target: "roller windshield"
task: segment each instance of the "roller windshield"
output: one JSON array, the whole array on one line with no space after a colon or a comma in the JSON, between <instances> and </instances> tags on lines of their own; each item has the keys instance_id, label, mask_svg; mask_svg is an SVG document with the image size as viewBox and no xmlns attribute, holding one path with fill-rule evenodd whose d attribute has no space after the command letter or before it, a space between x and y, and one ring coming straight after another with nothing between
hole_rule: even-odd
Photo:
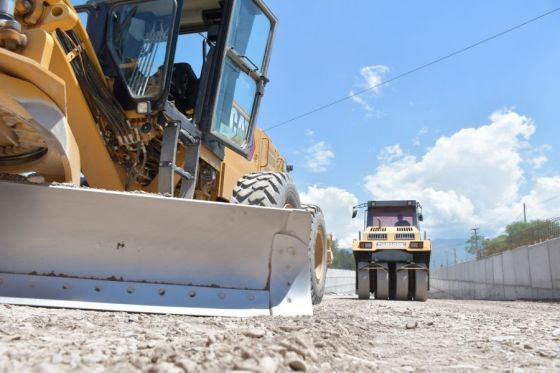
<instances>
[{"instance_id":1,"label":"roller windshield","mask_svg":"<svg viewBox=\"0 0 560 373\"><path fill-rule=\"evenodd\" d=\"M367 226L397 227L416 226L416 212L414 207L410 206L404 206L402 207L372 207L368 208L367 219Z\"/></svg>"}]
</instances>

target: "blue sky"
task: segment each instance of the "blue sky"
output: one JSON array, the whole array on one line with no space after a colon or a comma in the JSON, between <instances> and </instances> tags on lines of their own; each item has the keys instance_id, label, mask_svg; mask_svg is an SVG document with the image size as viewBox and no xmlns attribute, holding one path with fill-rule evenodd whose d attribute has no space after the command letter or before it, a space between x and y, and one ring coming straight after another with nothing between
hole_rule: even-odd
<instances>
[{"instance_id":1,"label":"blue sky","mask_svg":"<svg viewBox=\"0 0 560 373\"><path fill-rule=\"evenodd\" d=\"M325 205L328 225L341 240L355 230L356 224L342 219L349 203L371 199L396 198L417 198L425 203L426 226L435 238L468 237L470 225L479 225L488 237L497 234L503 225L518 218L523 201L527 203L530 218L560 216L560 197L545 205L540 200L560 194L560 147L554 140L560 138L559 88L560 83L559 12L518 30L362 96L360 102L350 100L268 132L295 170L293 175L304 199ZM268 4L279 20L269 73L270 81L259 113L259 126L266 128L365 87L369 83L388 79L560 6L560 1L391 1L338 1L304 2L269 0ZM418 181L412 180L406 174L408 168L413 169ZM430 177L423 176L435 170Z\"/></svg>"},{"instance_id":2,"label":"blue sky","mask_svg":"<svg viewBox=\"0 0 560 373\"><path fill-rule=\"evenodd\" d=\"M521 219L522 205L526 203L529 219L560 216L560 133L559 89L560 84L560 11L499 38L372 91L268 132L289 163L295 166L293 176L304 201L319 204L325 213L329 230L347 247L360 228L360 222L349 218L351 205L371 199L416 199L424 203L425 227L432 238L467 238L472 227L480 227L483 235L491 237L499 234L506 224ZM294 1L266 0L279 21L268 75L270 79L261 106L258 122L265 129L371 85L389 79L560 6L560 0L427 1L351 0ZM201 36L181 36L178 45L177 60L190 62L199 70Z\"/></svg>"}]
</instances>

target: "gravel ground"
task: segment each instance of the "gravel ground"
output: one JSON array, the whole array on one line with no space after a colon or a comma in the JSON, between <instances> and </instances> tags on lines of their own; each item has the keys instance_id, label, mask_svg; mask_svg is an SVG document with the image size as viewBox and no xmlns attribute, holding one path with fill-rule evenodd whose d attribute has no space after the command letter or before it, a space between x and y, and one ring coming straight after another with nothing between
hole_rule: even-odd
<instances>
[{"instance_id":1,"label":"gravel ground","mask_svg":"<svg viewBox=\"0 0 560 373\"><path fill-rule=\"evenodd\" d=\"M94 371L138 371L169 372L258 371L267 372L301 370L313 372L338 371L476 371L480 370L539 371L560 371L560 303L430 300L424 303L388 301L360 301L348 298L327 297L311 317L283 318L260 317L247 319L138 314L54 309L0 305L0 372L24 371L52 372L81 370Z\"/></svg>"}]
</instances>

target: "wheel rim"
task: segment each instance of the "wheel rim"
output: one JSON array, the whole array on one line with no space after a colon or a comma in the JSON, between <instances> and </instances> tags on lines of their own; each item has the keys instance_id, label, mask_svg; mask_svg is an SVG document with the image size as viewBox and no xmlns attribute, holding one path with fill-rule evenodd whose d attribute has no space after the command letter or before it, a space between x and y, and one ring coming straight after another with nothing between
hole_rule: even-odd
<instances>
[{"instance_id":1,"label":"wheel rim","mask_svg":"<svg viewBox=\"0 0 560 373\"><path fill-rule=\"evenodd\" d=\"M19 165L36 160L44 156L47 152L46 144L40 132L30 124L26 123L17 116L6 115L2 116L5 113L0 113L0 117L5 121L10 122L14 120L18 123L15 127L7 126L3 131L7 136L8 144L0 144L0 165ZM0 128L3 126L0 123Z\"/></svg>"},{"instance_id":2,"label":"wheel rim","mask_svg":"<svg viewBox=\"0 0 560 373\"><path fill-rule=\"evenodd\" d=\"M315 242L314 253L314 266L315 276L318 282L320 282L323 276L324 268L324 240L323 233L320 229L316 236Z\"/></svg>"}]
</instances>

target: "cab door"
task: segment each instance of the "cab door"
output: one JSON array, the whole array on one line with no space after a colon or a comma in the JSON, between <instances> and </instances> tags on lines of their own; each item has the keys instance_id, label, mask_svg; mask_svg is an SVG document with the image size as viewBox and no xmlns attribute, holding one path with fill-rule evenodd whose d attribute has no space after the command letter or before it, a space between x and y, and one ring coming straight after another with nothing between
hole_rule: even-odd
<instances>
[{"instance_id":1,"label":"cab door","mask_svg":"<svg viewBox=\"0 0 560 373\"><path fill-rule=\"evenodd\" d=\"M247 157L252 151L253 143L253 133L261 97L264 92L264 87L267 82L266 73L274 31L276 19L260 0L231 0L229 11L229 20L222 36L222 43L217 43L221 50L216 53L216 62L213 66L214 84L209 83L210 93L206 97L206 114L201 126L212 140L216 140L235 151Z\"/></svg>"}]
</instances>

